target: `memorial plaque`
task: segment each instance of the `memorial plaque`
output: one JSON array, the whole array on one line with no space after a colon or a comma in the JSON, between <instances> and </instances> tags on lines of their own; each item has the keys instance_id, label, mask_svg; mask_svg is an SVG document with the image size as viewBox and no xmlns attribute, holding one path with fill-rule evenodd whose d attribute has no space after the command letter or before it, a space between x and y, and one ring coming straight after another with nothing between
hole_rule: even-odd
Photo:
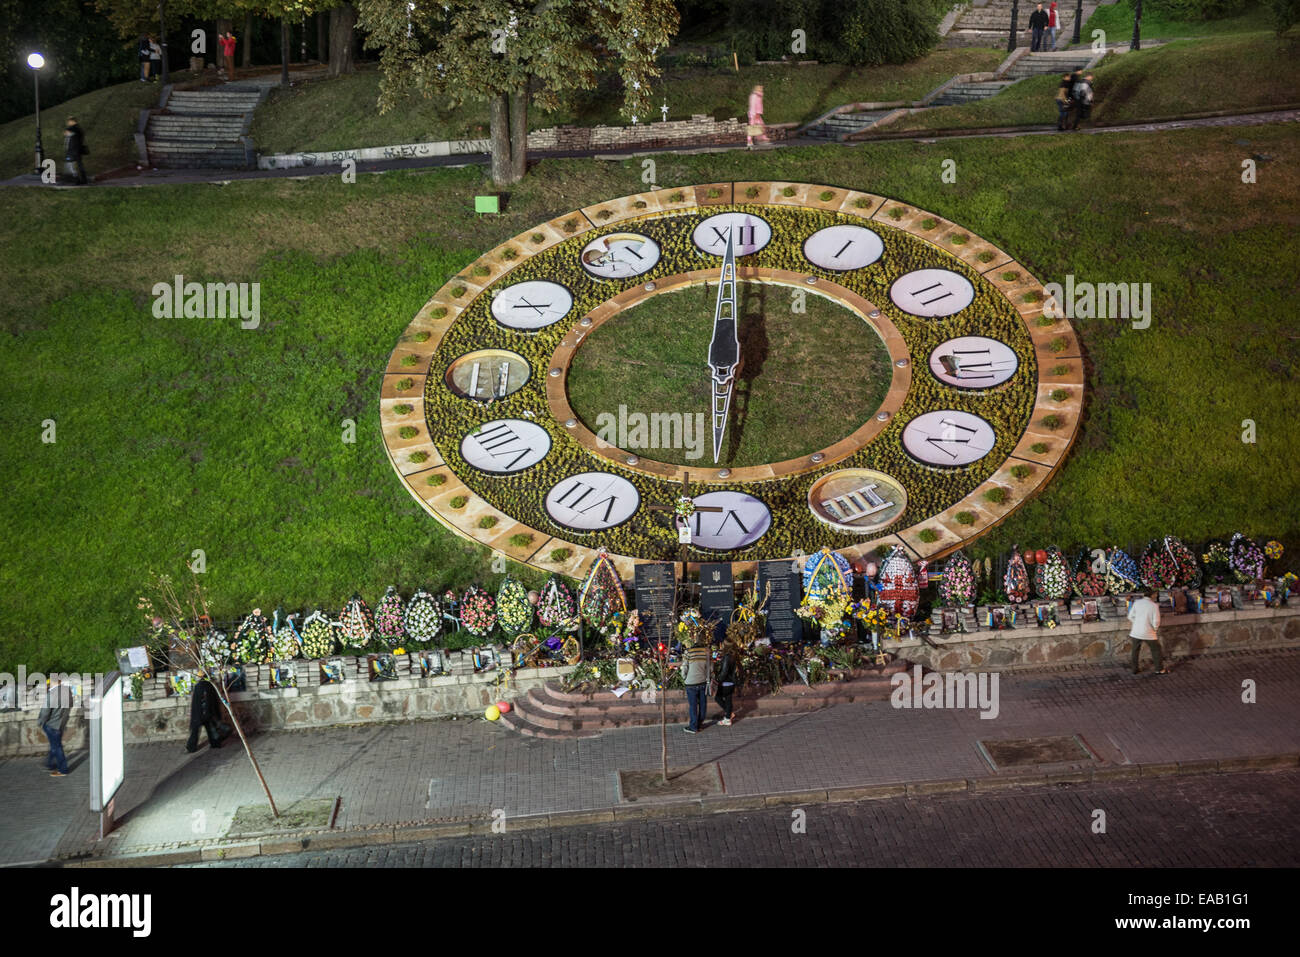
<instances>
[{"instance_id":1,"label":"memorial plaque","mask_svg":"<svg viewBox=\"0 0 1300 957\"><path fill-rule=\"evenodd\" d=\"M715 620L714 641L721 642L725 637L727 627L734 609L734 593L731 563L701 564L700 571L700 612L703 620Z\"/></svg>"},{"instance_id":2,"label":"memorial plaque","mask_svg":"<svg viewBox=\"0 0 1300 957\"><path fill-rule=\"evenodd\" d=\"M801 575L797 572L791 572L790 560L758 561L758 593L761 601L766 597L767 637L774 642L786 642L802 640L802 621L793 613L801 599Z\"/></svg>"},{"instance_id":3,"label":"memorial plaque","mask_svg":"<svg viewBox=\"0 0 1300 957\"><path fill-rule=\"evenodd\" d=\"M646 637L655 643L670 644L673 636L675 595L676 589L675 569L673 563L644 563L635 565L634 574L635 602Z\"/></svg>"}]
</instances>

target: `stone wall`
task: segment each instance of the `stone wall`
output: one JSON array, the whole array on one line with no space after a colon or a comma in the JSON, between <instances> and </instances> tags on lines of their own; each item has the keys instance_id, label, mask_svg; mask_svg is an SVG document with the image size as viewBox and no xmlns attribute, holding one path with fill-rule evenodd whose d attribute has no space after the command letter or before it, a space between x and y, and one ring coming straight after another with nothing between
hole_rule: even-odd
<instances>
[{"instance_id":1,"label":"stone wall","mask_svg":"<svg viewBox=\"0 0 1300 957\"><path fill-rule=\"evenodd\" d=\"M934 635L924 639L885 640L884 647L899 657L936 671L1011 670L1022 668L1116 661L1127 665L1130 652L1129 623L1120 612L1104 616L1104 620L1088 623L1065 622L1054 628L1040 628L1032 621L1014 629L998 631L981 630L966 634ZM1159 632L1162 649L1167 656L1180 657L1216 651L1300 647L1300 606L1278 608L1250 608L1201 614L1163 615ZM1142 666L1149 667L1149 659L1144 652Z\"/></svg>"},{"instance_id":2,"label":"stone wall","mask_svg":"<svg viewBox=\"0 0 1300 957\"><path fill-rule=\"evenodd\" d=\"M470 653L451 652L449 656L450 675L422 678L414 656L398 656L397 679L379 682L369 681L368 658L343 657L347 679L343 683L320 685L320 661L294 661L298 687L272 690L270 666L245 666L247 690L230 695L246 731L277 730L430 718L454 714L481 713L487 705L526 694L531 688L568 673L568 668L519 669L501 690L497 670L474 674ZM190 696L169 695L166 678L159 676L145 680L142 700L124 702L125 737L128 744L186 740L189 732ZM49 746L35 719L41 703L36 698L27 709L0 713L0 757L44 754ZM65 751L86 748L86 720L83 697L78 695L64 735ZM87 674L75 679L87 691L93 687L94 675Z\"/></svg>"}]
</instances>

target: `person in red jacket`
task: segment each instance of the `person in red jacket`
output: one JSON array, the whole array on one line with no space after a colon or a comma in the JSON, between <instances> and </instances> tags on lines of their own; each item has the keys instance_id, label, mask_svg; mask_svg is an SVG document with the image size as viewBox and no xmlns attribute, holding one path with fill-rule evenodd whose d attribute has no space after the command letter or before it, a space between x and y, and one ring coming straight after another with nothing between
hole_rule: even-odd
<instances>
[{"instance_id":1,"label":"person in red jacket","mask_svg":"<svg viewBox=\"0 0 1300 957\"><path fill-rule=\"evenodd\" d=\"M1048 19L1046 49L1050 51L1054 50L1056 46L1056 40L1060 24L1057 7L1057 2L1054 0L1050 4Z\"/></svg>"},{"instance_id":2,"label":"person in red jacket","mask_svg":"<svg viewBox=\"0 0 1300 957\"><path fill-rule=\"evenodd\" d=\"M233 81L235 78L235 57L236 39L232 32L228 32L224 35L218 37L225 63L226 72L228 81Z\"/></svg>"}]
</instances>

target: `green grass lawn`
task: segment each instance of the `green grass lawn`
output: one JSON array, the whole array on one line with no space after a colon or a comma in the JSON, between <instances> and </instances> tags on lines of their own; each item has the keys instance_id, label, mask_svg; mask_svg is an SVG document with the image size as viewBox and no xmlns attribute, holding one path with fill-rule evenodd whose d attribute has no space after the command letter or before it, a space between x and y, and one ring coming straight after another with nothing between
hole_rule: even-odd
<instances>
[{"instance_id":1,"label":"green grass lawn","mask_svg":"<svg viewBox=\"0 0 1300 957\"><path fill-rule=\"evenodd\" d=\"M1259 6L1252 7L1235 16L1217 20L1191 21L1165 19L1160 12L1151 10L1149 4L1142 12L1141 39L1200 37L1257 32L1271 28L1267 13ZM1134 8L1131 0L1117 0L1117 2L1099 6L1085 24L1082 34L1084 41L1091 42L1092 31L1099 29L1106 32L1108 44L1130 42L1134 21Z\"/></svg>"},{"instance_id":2,"label":"green grass lawn","mask_svg":"<svg viewBox=\"0 0 1300 957\"><path fill-rule=\"evenodd\" d=\"M810 121L835 106L850 102L916 100L955 74L994 69L1003 56L992 50L939 50L920 60L901 66L855 68L835 65L742 67L739 73L729 70L669 70L656 85L655 103L667 102L670 119L685 119L694 114L734 117L744 115L748 95L754 84L764 83L766 118L769 123ZM260 152L344 149L485 136L489 118L485 104L472 102L453 109L440 100L413 98L384 116L376 108L380 74L373 66L352 76L311 82L289 91L276 91L257 115L252 134ZM624 125L629 121L619 114L622 93L609 82L596 90L576 95L568 108L556 112L530 111L530 127L536 129L559 125Z\"/></svg>"},{"instance_id":3,"label":"green grass lawn","mask_svg":"<svg viewBox=\"0 0 1300 957\"><path fill-rule=\"evenodd\" d=\"M1091 120L1094 125L1113 125L1199 112L1241 110L1300 103L1300 76L1294 66L1300 51L1300 33L1293 32L1280 39L1271 33L1177 41L1157 47L1105 58L1094 70L1095 103ZM1039 76L1020 81L995 97L968 105L935 108L906 116L886 127L886 131L978 128L1056 123L1057 113L1054 97L1059 76Z\"/></svg>"},{"instance_id":4,"label":"green grass lawn","mask_svg":"<svg viewBox=\"0 0 1300 957\"><path fill-rule=\"evenodd\" d=\"M0 670L109 667L113 649L139 637L136 598L152 570L178 573L195 549L204 549L215 615L232 618L251 608L338 606L356 589L375 602L387 586L497 584L484 550L446 532L409 497L385 460L377 427L381 372L399 335L437 286L485 248L564 211L642 189L640 162L542 161L515 190L501 217L474 216L471 197L485 187L479 168L364 176L351 186L334 177L140 189L8 190L0 226L0 253L8 294L0 305L0 467L7 491L0 506ZM1083 428L1073 453L1044 492L969 550L974 558L1020 544L1122 544L1172 532L1194 541L1235 531L1283 537L1291 562L1300 549L1299 482L1293 440L1300 353L1294 322L1294 263L1300 260L1300 181L1294 125L1080 138L986 139L660 157L659 181L667 185L767 177L862 187L937 212L1009 250L1042 281L1151 282L1155 317L1145 331L1121 321L1079 321L1089 385ZM261 282L262 326L243 331L234 320L155 319L150 287L179 273L190 279ZM1256 186L1239 182L1240 160L1264 154ZM945 184L939 175L945 159L957 161L957 183ZM357 422L356 444L341 442L345 418ZM57 442L40 441L46 419L57 422ZM1255 422L1257 443L1241 442L1244 419Z\"/></svg>"},{"instance_id":5,"label":"green grass lawn","mask_svg":"<svg viewBox=\"0 0 1300 957\"><path fill-rule=\"evenodd\" d=\"M733 413L719 464L736 467L786 460L809 454L842 439L874 414L888 391L892 369L884 343L860 316L826 299L798 290L758 283L738 285L739 331L743 364L733 397ZM700 286L654 297L601 325L576 352L568 378L570 402L576 414L595 432L602 413L618 417L620 404L631 414L674 413L701 417L693 448L651 448L639 453L647 458L700 468L712 462L711 424L706 412L711 406L712 385L704 362L709 350L718 287ZM803 293L803 312L792 312L792 291ZM682 323L682 316L694 317L694 322Z\"/></svg>"}]
</instances>

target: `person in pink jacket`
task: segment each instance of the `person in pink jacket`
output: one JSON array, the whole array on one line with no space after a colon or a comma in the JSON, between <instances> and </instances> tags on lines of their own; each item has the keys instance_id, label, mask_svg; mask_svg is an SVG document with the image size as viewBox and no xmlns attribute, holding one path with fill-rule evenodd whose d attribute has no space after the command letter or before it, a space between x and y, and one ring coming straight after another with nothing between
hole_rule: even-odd
<instances>
[{"instance_id":1,"label":"person in pink jacket","mask_svg":"<svg viewBox=\"0 0 1300 957\"><path fill-rule=\"evenodd\" d=\"M749 96L748 106L747 147L752 149L755 137L765 143L768 139L764 131L763 106L763 85L755 85Z\"/></svg>"},{"instance_id":2,"label":"person in pink jacket","mask_svg":"<svg viewBox=\"0 0 1300 957\"><path fill-rule=\"evenodd\" d=\"M1047 31L1047 38L1046 49L1050 51L1055 49L1057 36L1060 25L1056 1L1050 3Z\"/></svg>"}]
</instances>

